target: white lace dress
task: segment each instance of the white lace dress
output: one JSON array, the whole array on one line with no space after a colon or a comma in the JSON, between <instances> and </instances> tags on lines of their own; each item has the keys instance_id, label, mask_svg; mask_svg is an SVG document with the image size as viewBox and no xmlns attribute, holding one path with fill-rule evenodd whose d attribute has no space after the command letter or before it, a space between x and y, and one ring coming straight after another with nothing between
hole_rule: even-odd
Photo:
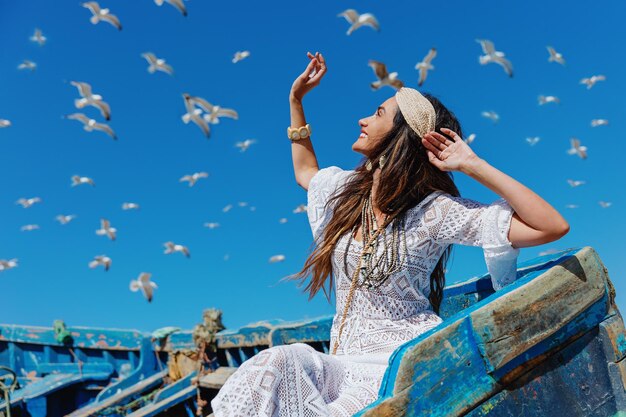
<instances>
[{"instance_id":1,"label":"white lace dress","mask_svg":"<svg viewBox=\"0 0 626 417\"><path fill-rule=\"evenodd\" d=\"M244 362L227 381L211 404L215 417L265 416L300 417L335 416L351 416L375 400L391 353L399 346L441 323L442 319L433 312L428 298L430 275L444 251L451 243L483 247L487 267L496 290L515 280L518 249L512 247L507 238L513 210L503 198L489 205L441 192L434 192L408 211L406 219L406 238L408 254L401 268L377 289L356 288L335 356L322 353L305 344L299 343L266 349ZM321 239L323 229L332 216L332 210L325 210L329 197L355 173L332 166L318 171L310 182L308 190L308 216L315 241ZM363 245L347 233L340 240L334 251L333 262L336 296L336 311L330 333L330 347L334 345L351 282L351 278ZM344 255L348 244L348 276L344 270ZM392 225L386 231L390 235Z\"/></svg>"}]
</instances>

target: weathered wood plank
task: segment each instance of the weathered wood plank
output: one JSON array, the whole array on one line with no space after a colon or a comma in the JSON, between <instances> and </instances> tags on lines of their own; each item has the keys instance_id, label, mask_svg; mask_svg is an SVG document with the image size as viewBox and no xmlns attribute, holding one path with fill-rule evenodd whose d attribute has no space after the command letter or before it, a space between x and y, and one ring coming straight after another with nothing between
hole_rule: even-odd
<instances>
[{"instance_id":1,"label":"weathered wood plank","mask_svg":"<svg viewBox=\"0 0 626 417\"><path fill-rule=\"evenodd\" d=\"M233 367L218 367L214 372L204 375L199 381L199 385L204 388L219 389L223 386L226 381L237 369Z\"/></svg>"},{"instance_id":2,"label":"weathered wood plank","mask_svg":"<svg viewBox=\"0 0 626 417\"><path fill-rule=\"evenodd\" d=\"M539 277L523 285L492 301L489 305L472 312L471 318L477 337L478 347L484 356L489 372L494 371L553 334L603 296L606 292L605 282L607 277L602 274L602 269L597 267L599 262L597 254L592 248L586 247L559 265L554 266Z\"/></svg>"}]
</instances>

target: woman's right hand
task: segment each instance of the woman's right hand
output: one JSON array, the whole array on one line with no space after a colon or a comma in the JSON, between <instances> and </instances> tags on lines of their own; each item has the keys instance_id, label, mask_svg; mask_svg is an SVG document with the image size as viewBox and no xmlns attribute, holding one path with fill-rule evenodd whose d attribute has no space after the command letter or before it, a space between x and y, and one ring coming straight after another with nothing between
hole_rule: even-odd
<instances>
[{"instance_id":1,"label":"woman's right hand","mask_svg":"<svg viewBox=\"0 0 626 417\"><path fill-rule=\"evenodd\" d=\"M314 55L307 51L307 55L310 61L303 73L298 76L291 87L290 98L301 101L305 94L317 86L327 70L325 60L322 54L318 52Z\"/></svg>"}]
</instances>

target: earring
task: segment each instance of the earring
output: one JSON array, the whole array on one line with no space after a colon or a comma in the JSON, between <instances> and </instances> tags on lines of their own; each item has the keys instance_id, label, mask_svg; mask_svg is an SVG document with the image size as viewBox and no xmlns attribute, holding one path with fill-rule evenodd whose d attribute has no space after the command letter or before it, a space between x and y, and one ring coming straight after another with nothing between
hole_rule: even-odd
<instances>
[{"instance_id":1,"label":"earring","mask_svg":"<svg viewBox=\"0 0 626 417\"><path fill-rule=\"evenodd\" d=\"M368 159L365 165L365 166L367 170L367 171L371 171L372 169L372 163L370 159Z\"/></svg>"},{"instance_id":2,"label":"earring","mask_svg":"<svg viewBox=\"0 0 626 417\"><path fill-rule=\"evenodd\" d=\"M379 161L379 165L381 169L382 170L386 162L386 155L384 154L380 156Z\"/></svg>"}]
</instances>

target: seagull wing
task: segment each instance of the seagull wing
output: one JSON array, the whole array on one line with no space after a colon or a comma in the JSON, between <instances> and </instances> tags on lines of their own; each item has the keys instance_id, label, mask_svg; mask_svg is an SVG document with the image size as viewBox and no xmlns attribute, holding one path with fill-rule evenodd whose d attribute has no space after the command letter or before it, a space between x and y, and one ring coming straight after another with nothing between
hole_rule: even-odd
<instances>
[{"instance_id":1,"label":"seagull wing","mask_svg":"<svg viewBox=\"0 0 626 417\"><path fill-rule=\"evenodd\" d=\"M486 40L480 39L482 40L477 40L481 45L484 54L490 55L494 55L496 51L495 50L494 44L490 40Z\"/></svg>"},{"instance_id":2,"label":"seagull wing","mask_svg":"<svg viewBox=\"0 0 626 417\"><path fill-rule=\"evenodd\" d=\"M359 16L359 15L355 9L348 9L343 12L339 14L338 13L338 17L344 17L349 23L353 24L358 20Z\"/></svg>"},{"instance_id":3,"label":"seagull wing","mask_svg":"<svg viewBox=\"0 0 626 417\"><path fill-rule=\"evenodd\" d=\"M109 125L102 123L95 123L92 128L103 131L113 138L115 140L117 140L117 136Z\"/></svg>"},{"instance_id":4,"label":"seagull wing","mask_svg":"<svg viewBox=\"0 0 626 417\"><path fill-rule=\"evenodd\" d=\"M117 28L118 30L122 30L122 28L121 24L119 20L115 15L108 13L102 16L101 15L101 19L106 21Z\"/></svg>"},{"instance_id":5,"label":"seagull wing","mask_svg":"<svg viewBox=\"0 0 626 417\"><path fill-rule=\"evenodd\" d=\"M182 0L168 0L169 3L180 11L183 16L187 17L187 11L185 5L184 5Z\"/></svg>"},{"instance_id":6,"label":"seagull wing","mask_svg":"<svg viewBox=\"0 0 626 417\"><path fill-rule=\"evenodd\" d=\"M374 15L370 13L363 13L358 19L362 24L367 25L373 28L378 31L380 30L380 26L378 21Z\"/></svg>"},{"instance_id":7,"label":"seagull wing","mask_svg":"<svg viewBox=\"0 0 626 417\"><path fill-rule=\"evenodd\" d=\"M426 56L423 60L424 63L429 64L430 64L432 60L436 57L437 53L436 48L431 48Z\"/></svg>"},{"instance_id":8,"label":"seagull wing","mask_svg":"<svg viewBox=\"0 0 626 417\"><path fill-rule=\"evenodd\" d=\"M238 119L238 114L234 109L222 108L217 112L217 116L224 116L229 117L234 119Z\"/></svg>"},{"instance_id":9,"label":"seagull wing","mask_svg":"<svg viewBox=\"0 0 626 417\"><path fill-rule=\"evenodd\" d=\"M427 75L427 69L423 67L422 66L419 70L419 77L418 86L421 86L426 79Z\"/></svg>"},{"instance_id":10,"label":"seagull wing","mask_svg":"<svg viewBox=\"0 0 626 417\"><path fill-rule=\"evenodd\" d=\"M148 63L152 65L156 65L157 58L154 54L150 52L145 52L147 53L142 53L141 56L148 61Z\"/></svg>"},{"instance_id":11,"label":"seagull wing","mask_svg":"<svg viewBox=\"0 0 626 417\"><path fill-rule=\"evenodd\" d=\"M76 86L78 90L81 97L88 97L92 96L92 89L89 83L81 82L71 81L71 85Z\"/></svg>"},{"instance_id":12,"label":"seagull wing","mask_svg":"<svg viewBox=\"0 0 626 417\"><path fill-rule=\"evenodd\" d=\"M78 120L82 122L82 123L86 125L88 124L90 119L84 114L82 113L74 113L66 116L67 119Z\"/></svg>"},{"instance_id":13,"label":"seagull wing","mask_svg":"<svg viewBox=\"0 0 626 417\"><path fill-rule=\"evenodd\" d=\"M93 106L98 108L100 111L102 115L106 120L110 120L110 108L109 104L101 100L97 100L92 102Z\"/></svg>"},{"instance_id":14,"label":"seagull wing","mask_svg":"<svg viewBox=\"0 0 626 417\"><path fill-rule=\"evenodd\" d=\"M189 99L192 103L199 106L206 112L212 113L213 109L213 105L206 100L200 97L198 97L190 96Z\"/></svg>"},{"instance_id":15,"label":"seagull wing","mask_svg":"<svg viewBox=\"0 0 626 417\"><path fill-rule=\"evenodd\" d=\"M82 6L89 9L90 10L92 14L97 15L100 13L100 8L99 4L95 1L92 1L88 2L82 3Z\"/></svg>"},{"instance_id":16,"label":"seagull wing","mask_svg":"<svg viewBox=\"0 0 626 417\"><path fill-rule=\"evenodd\" d=\"M369 66L374 70L375 74L378 78L382 80L388 76L388 72L385 64L381 62L373 60L369 60L368 62L368 66Z\"/></svg>"},{"instance_id":17,"label":"seagull wing","mask_svg":"<svg viewBox=\"0 0 626 417\"><path fill-rule=\"evenodd\" d=\"M497 63L501 65L509 77L513 77L513 70L511 62L505 58L501 57L497 57L493 60Z\"/></svg>"},{"instance_id":18,"label":"seagull wing","mask_svg":"<svg viewBox=\"0 0 626 417\"><path fill-rule=\"evenodd\" d=\"M210 129L206 120L196 115L195 115L190 119L200 127L206 137L209 138L210 136Z\"/></svg>"}]
</instances>

